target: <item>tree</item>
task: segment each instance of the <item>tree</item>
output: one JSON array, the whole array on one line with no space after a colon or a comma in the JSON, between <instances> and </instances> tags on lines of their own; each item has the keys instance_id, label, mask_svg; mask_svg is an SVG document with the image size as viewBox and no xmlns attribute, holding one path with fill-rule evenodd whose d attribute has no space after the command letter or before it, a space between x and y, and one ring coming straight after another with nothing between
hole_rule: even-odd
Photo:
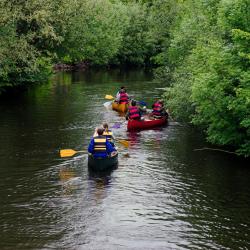
<instances>
[{"instance_id":1,"label":"tree","mask_svg":"<svg viewBox=\"0 0 250 250\"><path fill-rule=\"evenodd\" d=\"M172 85L168 90L166 94L168 103L173 106L173 113L200 126L206 131L208 140L214 144L223 145L230 145L234 147L237 153L242 154L246 156L250 156L250 96L249 45L250 37L249 0L225 1L209 1L205 3L201 1L197 0L195 1L186 1L185 15L181 15L181 20L177 25L173 32L173 36L168 51L168 57L173 66L174 70L173 77L174 81ZM209 4L209 8L205 8L204 4ZM194 3L197 8L190 8Z\"/></svg>"},{"instance_id":2,"label":"tree","mask_svg":"<svg viewBox=\"0 0 250 250\"><path fill-rule=\"evenodd\" d=\"M94 64L104 65L108 63L110 59L116 55L121 45L124 31L127 23L126 10L126 6L118 2L116 3L112 3L107 0L88 0L84 1L80 1L69 11L70 19L66 24L64 40L58 49L59 58L65 62L72 63L82 61L89 61Z\"/></svg>"},{"instance_id":3,"label":"tree","mask_svg":"<svg viewBox=\"0 0 250 250\"><path fill-rule=\"evenodd\" d=\"M0 4L1 13L0 22L0 30L1 36L0 41L1 45L0 54L0 81L1 79L0 91L6 86L14 86L30 82L42 81L42 79L46 79L51 70L50 64L51 54L56 44L60 42L61 38L55 31L54 26L55 22L54 17L54 11L56 8L55 2L51 1L45 1L32 0L11 2L3 0Z\"/></svg>"}]
</instances>

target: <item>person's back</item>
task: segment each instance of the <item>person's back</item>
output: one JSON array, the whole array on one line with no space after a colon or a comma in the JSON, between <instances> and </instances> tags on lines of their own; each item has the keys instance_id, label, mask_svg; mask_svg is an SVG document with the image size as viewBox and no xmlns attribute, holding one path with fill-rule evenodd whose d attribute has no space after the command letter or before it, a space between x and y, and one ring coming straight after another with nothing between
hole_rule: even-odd
<instances>
[{"instance_id":1,"label":"person's back","mask_svg":"<svg viewBox=\"0 0 250 250\"><path fill-rule=\"evenodd\" d=\"M126 93L126 90L124 86L121 86L116 95L116 98L120 98L120 94L122 90L125 90Z\"/></svg>"},{"instance_id":2,"label":"person's back","mask_svg":"<svg viewBox=\"0 0 250 250\"><path fill-rule=\"evenodd\" d=\"M126 119L133 120L140 120L141 118L141 114L139 109L136 105L136 102L133 100L132 99L131 106L128 107L128 112L126 116Z\"/></svg>"},{"instance_id":3,"label":"person's back","mask_svg":"<svg viewBox=\"0 0 250 250\"><path fill-rule=\"evenodd\" d=\"M125 90L123 88L120 92L119 99L119 104L128 104L129 102L129 97Z\"/></svg>"},{"instance_id":4,"label":"person's back","mask_svg":"<svg viewBox=\"0 0 250 250\"><path fill-rule=\"evenodd\" d=\"M115 102L119 103L120 101L120 94L124 91L126 94L126 90L124 86L121 86L116 95Z\"/></svg>"},{"instance_id":5,"label":"person's back","mask_svg":"<svg viewBox=\"0 0 250 250\"><path fill-rule=\"evenodd\" d=\"M108 141L105 135L103 135L104 130L103 128L99 128L97 131L98 136L93 137L90 143L88 148L88 152L92 154L96 158L106 158L111 152L115 151L115 149Z\"/></svg>"}]
</instances>

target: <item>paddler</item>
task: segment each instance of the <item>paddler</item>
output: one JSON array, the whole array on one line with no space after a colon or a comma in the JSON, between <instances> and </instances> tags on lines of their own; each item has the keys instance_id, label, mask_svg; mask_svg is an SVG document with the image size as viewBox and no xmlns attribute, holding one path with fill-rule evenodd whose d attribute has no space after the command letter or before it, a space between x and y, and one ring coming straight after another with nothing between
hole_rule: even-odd
<instances>
[{"instance_id":1,"label":"paddler","mask_svg":"<svg viewBox=\"0 0 250 250\"><path fill-rule=\"evenodd\" d=\"M103 135L105 135L108 140L111 144L112 146L116 146L114 144L114 138L113 133L109 128L108 124L106 123L103 124L104 131Z\"/></svg>"},{"instance_id":2,"label":"paddler","mask_svg":"<svg viewBox=\"0 0 250 250\"><path fill-rule=\"evenodd\" d=\"M152 106L152 116L156 119L161 119L163 117L168 115L168 114L165 109L164 107L164 103L163 100L157 100Z\"/></svg>"},{"instance_id":3,"label":"paddler","mask_svg":"<svg viewBox=\"0 0 250 250\"><path fill-rule=\"evenodd\" d=\"M131 106L128 107L128 111L126 115L126 120L141 120L141 115L142 117L140 109L137 105L136 107L136 101L134 100L131 101Z\"/></svg>"},{"instance_id":4,"label":"paddler","mask_svg":"<svg viewBox=\"0 0 250 250\"><path fill-rule=\"evenodd\" d=\"M116 100L114 100L120 104L128 104L129 102L129 96L126 92L126 90L124 86L122 86L116 96Z\"/></svg>"},{"instance_id":5,"label":"paddler","mask_svg":"<svg viewBox=\"0 0 250 250\"><path fill-rule=\"evenodd\" d=\"M104 129L102 128L98 128L97 131L97 136L94 136L91 140L88 148L88 152L92 154L96 158L107 158L110 154L112 155L116 153L116 149L111 144L103 133L104 133Z\"/></svg>"}]
</instances>

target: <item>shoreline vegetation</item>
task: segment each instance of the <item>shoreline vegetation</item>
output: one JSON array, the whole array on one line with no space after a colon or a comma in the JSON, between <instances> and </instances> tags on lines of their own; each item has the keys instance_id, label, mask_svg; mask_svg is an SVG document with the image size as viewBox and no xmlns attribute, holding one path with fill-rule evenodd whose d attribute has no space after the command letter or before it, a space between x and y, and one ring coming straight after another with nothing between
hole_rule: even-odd
<instances>
[{"instance_id":1,"label":"shoreline vegetation","mask_svg":"<svg viewBox=\"0 0 250 250\"><path fill-rule=\"evenodd\" d=\"M194 124L204 131L209 142L219 146L233 146L237 155L250 156L250 23L249 15L250 11L249 0L135 0L52 0L45 1L37 0L14 1L1 0L0 5L0 94L4 89L17 88L47 81L53 71L63 70L67 71L75 69L83 70L91 66L126 65L133 65L139 67L149 66L154 69L156 80L162 82L167 89L163 96L175 119Z\"/></svg>"}]
</instances>

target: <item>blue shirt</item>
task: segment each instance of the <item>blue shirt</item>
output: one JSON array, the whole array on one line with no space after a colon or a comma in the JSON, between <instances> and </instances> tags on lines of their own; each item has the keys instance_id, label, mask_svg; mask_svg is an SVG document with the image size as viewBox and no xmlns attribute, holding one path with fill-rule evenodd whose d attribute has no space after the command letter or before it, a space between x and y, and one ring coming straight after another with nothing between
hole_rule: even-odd
<instances>
[{"instance_id":1,"label":"blue shirt","mask_svg":"<svg viewBox=\"0 0 250 250\"><path fill-rule=\"evenodd\" d=\"M94 138L92 138L88 147L88 152L92 154L96 158L100 157L103 158L109 157L107 156L112 152L117 150L112 146L110 142L109 143L107 139L106 142L106 152L101 152L97 153L97 152L94 153L94 144L95 146Z\"/></svg>"}]
</instances>

